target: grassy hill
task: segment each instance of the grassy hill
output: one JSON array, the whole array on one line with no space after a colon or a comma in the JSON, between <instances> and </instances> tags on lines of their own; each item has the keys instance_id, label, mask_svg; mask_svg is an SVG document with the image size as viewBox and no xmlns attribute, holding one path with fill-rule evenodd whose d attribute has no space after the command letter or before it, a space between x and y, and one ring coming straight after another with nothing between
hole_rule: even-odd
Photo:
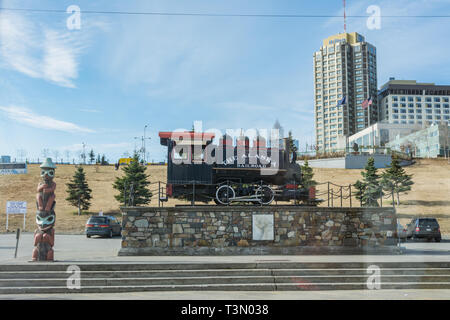
<instances>
[{"instance_id":1,"label":"grassy hill","mask_svg":"<svg viewBox=\"0 0 450 320\"><path fill-rule=\"evenodd\" d=\"M397 209L401 223L406 224L413 216L433 216L439 219L442 233L450 234L450 165L446 159L428 159L426 160L417 160L416 164L405 168L408 174L412 174L414 183L412 191L400 198L401 204ZM75 165L57 165L55 181L57 185L56 194L56 231L62 233L82 233L89 214L95 214L102 210L106 214L120 215L119 208L120 204L113 198L117 191L111 187L115 178L122 175L122 170L116 171L113 166L106 166L88 165L84 166L89 186L92 190L92 205L89 212L81 216L77 216L75 207L70 206L65 200L67 196L66 185L72 177L75 171ZM40 179L38 165L28 165L28 174L20 175L0 176L0 232L5 232L6 218L6 201L28 201L28 212L26 222L26 231L32 231L36 228L35 221L35 213L36 209L35 200L36 188ZM338 185L346 185L353 184L357 179L361 179L360 169L329 169L315 168L314 172L316 181L322 183L330 181ZM147 170L151 182L166 181L166 166L149 166ZM10 217L9 229L14 230L18 227L22 228L22 216ZM318 187L318 192L321 193L327 190L327 184L323 184ZM186 203L171 199L166 205L172 206L176 203ZM155 191L152 205L157 205L157 191ZM340 206L340 200L334 199L334 206ZM349 206L349 199L343 201L343 206ZM353 206L359 205L353 196L352 202ZM319 196L327 201L326 194ZM334 192L339 192L339 188L333 187ZM157 184L153 184L152 188L157 189ZM384 205L388 205L388 200L384 200ZM328 205L326 201L321 205Z\"/></svg>"}]
</instances>

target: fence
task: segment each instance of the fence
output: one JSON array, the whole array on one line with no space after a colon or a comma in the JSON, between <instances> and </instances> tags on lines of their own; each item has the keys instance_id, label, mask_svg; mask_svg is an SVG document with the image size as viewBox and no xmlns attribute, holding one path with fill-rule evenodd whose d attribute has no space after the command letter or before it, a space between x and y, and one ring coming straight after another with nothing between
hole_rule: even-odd
<instances>
[{"instance_id":1,"label":"fence","mask_svg":"<svg viewBox=\"0 0 450 320\"><path fill-rule=\"evenodd\" d=\"M309 152L297 152L297 160L322 159L331 158L344 157L349 154L356 155L371 155L376 154L389 155L394 156L401 160L411 160L412 158L411 154L409 154L389 148L385 147L371 146L359 146L357 151L350 147L339 149L334 149L329 152L323 152L317 151L314 156Z\"/></svg>"},{"instance_id":2,"label":"fence","mask_svg":"<svg viewBox=\"0 0 450 320\"><path fill-rule=\"evenodd\" d=\"M331 182L324 182L316 185L316 197L322 196L327 204L328 207L343 207L344 203L350 207L357 207L355 206L364 207L361 200L358 201L356 197L352 191L352 187L356 191L353 185L351 184L345 186L343 185L338 185ZM395 206L394 191L385 193L380 187L380 189L377 196L372 199L370 199L372 203L376 202L378 206L383 207L383 199L387 200L391 198L392 202L389 206Z\"/></svg>"},{"instance_id":3,"label":"fence","mask_svg":"<svg viewBox=\"0 0 450 320\"><path fill-rule=\"evenodd\" d=\"M355 189L352 184L346 185L340 185L329 182L317 183L315 187L316 190L315 195L317 202L321 202L328 207L363 207L362 201L357 199L354 193ZM159 207L164 207L164 202L169 201L166 188L167 182L158 181L150 184L149 190L152 194L151 203L157 202ZM238 183L230 181L217 184L206 184L200 181L191 181L189 182L183 182L182 184L192 186L192 191L186 194L186 198L190 198L191 206L195 206L196 192L196 185L208 186L235 185ZM386 206L386 202L382 200L389 200L393 201L387 206L392 206L395 208L394 192L383 192L381 188L378 195L372 199L370 199L372 203L375 203L380 207ZM134 195L134 183L130 186L124 185L124 206L135 206ZM294 205L301 205L301 199L290 199L294 201ZM209 197L211 201L213 200L213 197ZM275 201L277 206L279 201ZM263 185L261 181L261 187Z\"/></svg>"}]
</instances>

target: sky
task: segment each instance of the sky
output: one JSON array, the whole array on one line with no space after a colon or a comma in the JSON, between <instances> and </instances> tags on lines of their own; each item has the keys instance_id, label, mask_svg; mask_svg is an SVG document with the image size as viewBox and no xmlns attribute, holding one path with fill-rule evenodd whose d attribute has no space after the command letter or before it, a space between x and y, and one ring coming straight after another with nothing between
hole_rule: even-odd
<instances>
[{"instance_id":1,"label":"sky","mask_svg":"<svg viewBox=\"0 0 450 320\"><path fill-rule=\"evenodd\" d=\"M165 161L166 149L159 144L158 132L192 128L194 121L201 121L203 130L216 129L224 133L226 129L271 129L276 120L299 141L301 148L314 143L314 123L313 54L328 36L343 32L343 13L342 0L291 1L287 0L159 0L155 1L83 0L0 0L0 53L0 154L21 160L43 158L45 153L54 158L78 162L84 143L86 152L93 150L95 154L104 154L111 163L141 147L141 139L145 129L147 157L150 161ZM347 32L358 32L377 48L378 88L387 82L389 77L450 85L450 17L391 17L396 16L450 16L450 0L383 1L347 0ZM313 15L326 17L276 17L110 14L105 12L131 12L196 13L266 15ZM369 28L367 24L368 8L374 5L381 9L380 29ZM67 9L74 5L81 9L78 29L73 11ZM10 10L4 8L57 10L53 12Z\"/></svg>"}]
</instances>

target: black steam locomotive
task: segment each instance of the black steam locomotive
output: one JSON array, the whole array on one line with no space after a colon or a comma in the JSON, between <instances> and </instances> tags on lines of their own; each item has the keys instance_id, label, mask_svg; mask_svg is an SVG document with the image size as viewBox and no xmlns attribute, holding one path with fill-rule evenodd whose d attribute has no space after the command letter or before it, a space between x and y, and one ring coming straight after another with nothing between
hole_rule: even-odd
<instances>
[{"instance_id":1,"label":"black steam locomotive","mask_svg":"<svg viewBox=\"0 0 450 320\"><path fill-rule=\"evenodd\" d=\"M301 186L302 181L301 168L295 161L295 154L291 159L289 150L267 147L264 138L258 137L251 148L248 137L238 138L234 147L230 136L225 135L221 137L219 145L213 145L214 134L210 133L184 132L159 132L160 144L168 147L167 186L167 196L180 199L208 202L212 200L219 205L227 205L237 202L243 202L266 205L274 201L289 201L294 200L298 203L304 203L310 205L316 205L315 188L306 189Z\"/></svg>"}]
</instances>

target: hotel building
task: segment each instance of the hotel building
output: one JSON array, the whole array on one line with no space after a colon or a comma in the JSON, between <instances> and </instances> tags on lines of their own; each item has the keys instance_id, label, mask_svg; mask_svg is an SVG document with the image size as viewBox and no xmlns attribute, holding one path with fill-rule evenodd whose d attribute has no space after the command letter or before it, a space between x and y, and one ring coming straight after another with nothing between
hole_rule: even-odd
<instances>
[{"instance_id":1,"label":"hotel building","mask_svg":"<svg viewBox=\"0 0 450 320\"><path fill-rule=\"evenodd\" d=\"M414 80L396 80L393 78L381 87L378 99L380 103L380 120L385 123L400 124L418 124L424 126L428 126L432 124L438 124L442 122L448 123L450 119L450 86L446 85L436 85L433 83L418 83Z\"/></svg>"},{"instance_id":2,"label":"hotel building","mask_svg":"<svg viewBox=\"0 0 450 320\"><path fill-rule=\"evenodd\" d=\"M320 153L338 150L346 147L346 138L364 129L378 121L376 48L365 40L363 36L357 33L344 33L332 36L324 40L320 50L313 53L314 69L314 84L315 96L314 100L316 144ZM372 97L372 104L364 110L361 105L363 101ZM338 104L345 96L345 103Z\"/></svg>"}]
</instances>

